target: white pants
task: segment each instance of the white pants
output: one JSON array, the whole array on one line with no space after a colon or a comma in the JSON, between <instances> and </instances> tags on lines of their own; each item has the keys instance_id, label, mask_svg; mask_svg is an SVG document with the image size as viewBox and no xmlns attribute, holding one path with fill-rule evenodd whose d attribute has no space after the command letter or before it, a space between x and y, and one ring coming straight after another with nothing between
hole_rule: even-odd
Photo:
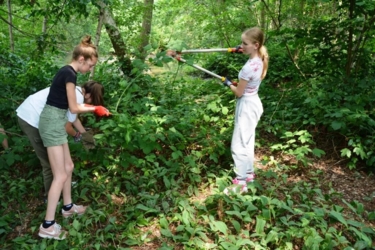
<instances>
[{"instance_id":1,"label":"white pants","mask_svg":"<svg viewBox=\"0 0 375 250\"><path fill-rule=\"evenodd\" d=\"M235 125L233 134L232 138L231 147L232 156L234 161L234 170L236 174L238 180L246 180L248 174L254 172L254 157L255 135L255 130L259 120L263 112L263 107L260 99L258 95L254 95L250 96L243 96L237 99L235 114Z\"/></svg>"}]
</instances>

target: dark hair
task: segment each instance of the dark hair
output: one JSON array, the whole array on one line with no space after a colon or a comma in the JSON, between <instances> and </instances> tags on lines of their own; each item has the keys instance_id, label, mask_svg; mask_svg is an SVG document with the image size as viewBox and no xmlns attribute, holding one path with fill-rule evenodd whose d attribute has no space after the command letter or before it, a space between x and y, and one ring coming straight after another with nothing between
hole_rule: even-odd
<instances>
[{"instance_id":1,"label":"dark hair","mask_svg":"<svg viewBox=\"0 0 375 250\"><path fill-rule=\"evenodd\" d=\"M90 94L91 96L91 104L97 106L104 106L104 102L103 98L104 94L104 88L102 84L96 81L89 81L82 85L83 90L84 88L85 94Z\"/></svg>"},{"instance_id":2,"label":"dark hair","mask_svg":"<svg viewBox=\"0 0 375 250\"><path fill-rule=\"evenodd\" d=\"M74 61L78 60L80 56L83 56L85 60L90 59L94 58L92 57L98 58L97 48L96 47L91 41L91 36L88 35L83 38L82 39L79 45L76 46L73 51L72 58Z\"/></svg>"}]
</instances>

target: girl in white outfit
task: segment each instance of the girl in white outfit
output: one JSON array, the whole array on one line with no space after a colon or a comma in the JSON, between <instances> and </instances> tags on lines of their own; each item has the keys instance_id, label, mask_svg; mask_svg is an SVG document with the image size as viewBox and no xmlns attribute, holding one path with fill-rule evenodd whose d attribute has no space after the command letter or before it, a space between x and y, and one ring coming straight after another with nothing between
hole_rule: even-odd
<instances>
[{"instance_id":1,"label":"girl in white outfit","mask_svg":"<svg viewBox=\"0 0 375 250\"><path fill-rule=\"evenodd\" d=\"M233 185L225 189L224 193L228 194L230 192L242 193L247 192L247 182L251 182L255 179L254 168L254 158L255 130L259 120L263 112L263 107L260 99L258 95L258 90L262 80L266 75L268 67L268 54L264 42L264 35L260 28L254 27L243 32L241 37L242 41L241 47L244 54L249 55L249 59L238 74L239 81L236 87L229 81L225 81L224 85L229 87L238 99L235 112L235 126L232 138L231 147L232 156L234 161L234 170L237 176L233 181Z\"/></svg>"}]
</instances>

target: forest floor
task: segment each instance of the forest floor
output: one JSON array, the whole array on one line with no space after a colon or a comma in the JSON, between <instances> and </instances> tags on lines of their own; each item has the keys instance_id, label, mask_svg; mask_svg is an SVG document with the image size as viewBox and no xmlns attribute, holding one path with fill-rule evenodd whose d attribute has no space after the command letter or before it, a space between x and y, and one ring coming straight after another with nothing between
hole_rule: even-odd
<instances>
[{"instance_id":1,"label":"forest floor","mask_svg":"<svg viewBox=\"0 0 375 250\"><path fill-rule=\"evenodd\" d=\"M316 171L322 171L324 178L319 180L320 184L319 189L324 193L329 193L332 189L337 193L341 194L340 198L334 200L334 203L339 206L346 207L343 201L344 200L348 203L355 201L362 203L366 212L375 212L375 174L369 171L364 168L360 169L350 170L342 160L335 158L337 157L326 156L325 158L312 162L308 167L300 168L288 172L289 181L294 182L303 181L307 183L316 183L316 181L312 181L316 176ZM142 250L159 249L161 245L158 240L161 235L158 229L153 228L155 240L143 246L130 247L134 250ZM265 171L269 169L272 170L273 166L269 165L264 165L261 161L265 156L269 156L270 152L258 149L256 153L257 162L256 163L256 169ZM201 190L199 197L195 197L192 199L203 202L212 192L208 186L206 190ZM375 221L366 220L362 222L375 229ZM174 249L180 250L185 249L182 247L178 247ZM294 249L303 249L296 245ZM294 159L285 159L286 163L287 162ZM366 215L362 217L366 219Z\"/></svg>"}]
</instances>

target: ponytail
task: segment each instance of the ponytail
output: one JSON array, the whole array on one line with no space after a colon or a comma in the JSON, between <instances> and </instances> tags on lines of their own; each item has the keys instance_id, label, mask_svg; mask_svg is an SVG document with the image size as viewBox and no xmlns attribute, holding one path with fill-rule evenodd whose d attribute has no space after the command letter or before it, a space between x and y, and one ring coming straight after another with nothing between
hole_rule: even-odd
<instances>
[{"instance_id":1,"label":"ponytail","mask_svg":"<svg viewBox=\"0 0 375 250\"><path fill-rule=\"evenodd\" d=\"M263 62L263 69L261 77L262 81L264 79L267 73L268 67L269 58L267 50L267 48L263 45L264 46L260 47L259 52L261 58Z\"/></svg>"}]
</instances>

